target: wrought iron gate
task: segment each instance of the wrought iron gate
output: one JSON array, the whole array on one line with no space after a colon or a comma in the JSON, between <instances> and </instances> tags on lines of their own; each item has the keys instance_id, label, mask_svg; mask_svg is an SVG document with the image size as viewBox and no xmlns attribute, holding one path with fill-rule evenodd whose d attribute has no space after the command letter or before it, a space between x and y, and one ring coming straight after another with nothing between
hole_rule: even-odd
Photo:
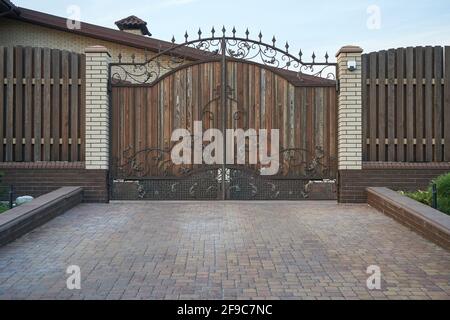
<instances>
[{"instance_id":1,"label":"wrought iron gate","mask_svg":"<svg viewBox=\"0 0 450 320\"><path fill-rule=\"evenodd\" d=\"M231 36L227 36L224 27L220 37L213 28L209 37L203 38L199 29L198 39L190 41L186 32L184 44L175 44L174 37L170 47L138 64L133 56L129 62L120 61L110 65L110 83L112 110L111 165L111 198L117 200L210 200L214 199L231 200L267 200L334 199L335 159L336 152L335 133L335 108L336 94L334 76L335 63L329 62L326 54L324 62L317 62L314 53L311 62L303 62L301 50L298 56L290 54L288 42L283 49L277 48L275 36L270 44L263 42L261 32L256 40L250 39L248 29L244 38L237 36L234 27ZM280 172L274 176L260 176L261 165L248 164L242 165L226 164L227 141L225 133L227 129L280 129ZM172 149L176 143L170 140L173 129L182 128L194 132L194 121L201 121L203 129L218 128L224 133L223 164L215 165L196 164L176 165L171 160Z\"/></svg>"}]
</instances>

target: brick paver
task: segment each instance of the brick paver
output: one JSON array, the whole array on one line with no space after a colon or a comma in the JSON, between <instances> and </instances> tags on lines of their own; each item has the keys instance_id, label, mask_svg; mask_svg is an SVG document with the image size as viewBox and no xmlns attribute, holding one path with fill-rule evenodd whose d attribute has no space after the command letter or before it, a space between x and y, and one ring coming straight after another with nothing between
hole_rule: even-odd
<instances>
[{"instance_id":1,"label":"brick paver","mask_svg":"<svg viewBox=\"0 0 450 320\"><path fill-rule=\"evenodd\" d=\"M227 202L202 202L198 203L144 203L82 204L22 238L0 249L0 299L233 299L237 298L274 299L450 299L450 253L423 238L387 217L364 205L338 205L331 202ZM371 291L366 288L366 270L369 265L379 265L382 272L382 290ZM70 265L81 266L81 290L70 291L66 287L66 268Z\"/></svg>"}]
</instances>

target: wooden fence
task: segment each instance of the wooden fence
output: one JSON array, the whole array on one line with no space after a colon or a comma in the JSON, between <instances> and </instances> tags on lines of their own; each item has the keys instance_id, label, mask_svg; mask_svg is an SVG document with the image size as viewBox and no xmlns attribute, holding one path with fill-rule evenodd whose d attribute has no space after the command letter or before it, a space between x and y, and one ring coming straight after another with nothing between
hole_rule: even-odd
<instances>
[{"instance_id":1,"label":"wooden fence","mask_svg":"<svg viewBox=\"0 0 450 320\"><path fill-rule=\"evenodd\" d=\"M0 87L0 142L0 162L73 161L84 161L85 71L85 55L47 48L19 47L0 47L0 78L4 82Z\"/></svg>"},{"instance_id":2,"label":"wooden fence","mask_svg":"<svg viewBox=\"0 0 450 320\"><path fill-rule=\"evenodd\" d=\"M381 51L363 55L362 65L363 93L363 148L364 161L432 162L450 161L450 47L411 47Z\"/></svg>"}]
</instances>

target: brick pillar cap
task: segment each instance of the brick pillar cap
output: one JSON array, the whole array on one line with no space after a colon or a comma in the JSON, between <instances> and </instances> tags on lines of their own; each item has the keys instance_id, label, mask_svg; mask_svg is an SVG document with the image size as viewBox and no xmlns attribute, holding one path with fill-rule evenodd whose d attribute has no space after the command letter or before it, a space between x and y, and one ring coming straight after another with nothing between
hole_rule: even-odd
<instances>
[{"instance_id":1,"label":"brick pillar cap","mask_svg":"<svg viewBox=\"0 0 450 320\"><path fill-rule=\"evenodd\" d=\"M98 45L94 45L96 46L91 46L86 48L85 51L85 53L108 53L106 54L110 55L108 49L106 47Z\"/></svg>"},{"instance_id":2,"label":"brick pillar cap","mask_svg":"<svg viewBox=\"0 0 450 320\"><path fill-rule=\"evenodd\" d=\"M363 51L363 49L361 47L352 45L348 45L343 47L337 52L336 56L337 58L340 54L345 53L362 53Z\"/></svg>"}]
</instances>

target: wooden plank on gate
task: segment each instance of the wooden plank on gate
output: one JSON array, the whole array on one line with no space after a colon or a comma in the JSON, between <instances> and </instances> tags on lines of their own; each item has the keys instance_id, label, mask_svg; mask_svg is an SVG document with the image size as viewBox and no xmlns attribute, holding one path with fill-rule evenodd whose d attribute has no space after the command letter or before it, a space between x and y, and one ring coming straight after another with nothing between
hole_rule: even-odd
<instances>
[{"instance_id":1,"label":"wooden plank on gate","mask_svg":"<svg viewBox=\"0 0 450 320\"><path fill-rule=\"evenodd\" d=\"M378 136L379 141L378 148L378 154L379 152L378 160L382 162L386 161L386 147L385 143L386 135L386 123L387 125L386 112L387 107L386 104L386 87L385 83L386 75L386 51L383 50L378 53L379 57L378 68L379 89L378 96L378 116L379 120L378 125L379 129Z\"/></svg>"},{"instance_id":2,"label":"wooden plank on gate","mask_svg":"<svg viewBox=\"0 0 450 320\"><path fill-rule=\"evenodd\" d=\"M314 130L315 136L315 142L316 148L319 147L325 152L325 138L324 140L325 135L324 114L326 110L324 107L325 95L324 97L325 88L314 88L315 99L314 106L314 112L315 126Z\"/></svg>"},{"instance_id":3,"label":"wooden plank on gate","mask_svg":"<svg viewBox=\"0 0 450 320\"><path fill-rule=\"evenodd\" d=\"M370 70L369 74L370 78L369 93L370 99L369 97L370 104L368 105L369 111L370 135L369 133L370 149L370 154L369 161L378 161L377 152L377 133L378 125L377 102L377 87L376 83L377 75L377 54L378 53L374 52L370 54L369 58L370 62Z\"/></svg>"},{"instance_id":4,"label":"wooden plank on gate","mask_svg":"<svg viewBox=\"0 0 450 320\"><path fill-rule=\"evenodd\" d=\"M444 123L446 124L444 127L444 136L445 142L444 149L445 161L450 161L450 46L445 46L445 55L444 62L445 60L444 83Z\"/></svg>"},{"instance_id":5,"label":"wooden plank on gate","mask_svg":"<svg viewBox=\"0 0 450 320\"><path fill-rule=\"evenodd\" d=\"M34 127L34 137L35 141L34 148L34 161L42 161L42 154L41 150L42 144L41 142L42 138L42 71L41 67L42 63L42 53L40 48L34 48L34 76L35 80L34 91L34 113L33 117Z\"/></svg>"},{"instance_id":6,"label":"wooden plank on gate","mask_svg":"<svg viewBox=\"0 0 450 320\"><path fill-rule=\"evenodd\" d=\"M406 133L407 139L406 154L406 158L407 162L413 162L415 158L414 153L414 126L415 122L414 113L414 86L413 82L414 74L414 48L408 47L406 50L406 80L407 78L406 85Z\"/></svg>"},{"instance_id":7,"label":"wooden plank on gate","mask_svg":"<svg viewBox=\"0 0 450 320\"><path fill-rule=\"evenodd\" d=\"M395 49L389 49L388 52L388 67L387 65L388 73L388 81L387 100L388 104L387 109L387 119L388 145L388 161L391 162L395 161L395 130L396 126L395 119L395 84L396 57L396 53Z\"/></svg>"},{"instance_id":8,"label":"wooden plank on gate","mask_svg":"<svg viewBox=\"0 0 450 320\"><path fill-rule=\"evenodd\" d=\"M44 61L43 66L44 79L44 83L43 104L42 108L43 114L43 122L44 150L44 161L51 161L51 82L51 50L48 48L44 48L43 57Z\"/></svg>"},{"instance_id":9,"label":"wooden plank on gate","mask_svg":"<svg viewBox=\"0 0 450 320\"><path fill-rule=\"evenodd\" d=\"M23 129L24 125L23 120L23 80L24 76L23 71L23 47L17 46L15 49L15 76L16 80L15 89L15 119L14 123L15 129L15 137L16 141L15 148L15 161L19 162L23 161Z\"/></svg>"},{"instance_id":10,"label":"wooden plank on gate","mask_svg":"<svg viewBox=\"0 0 450 320\"><path fill-rule=\"evenodd\" d=\"M261 127L260 119L261 115L261 86L262 86L261 79L261 69L259 66L255 66L254 71L255 72L254 76L255 82L254 90L255 104L255 125L254 129L258 131Z\"/></svg>"},{"instance_id":11,"label":"wooden plank on gate","mask_svg":"<svg viewBox=\"0 0 450 320\"><path fill-rule=\"evenodd\" d=\"M404 121L405 117L405 106L404 95L405 89L403 80L405 79L404 67L405 61L405 48L400 48L396 50L397 58L397 93L397 101L396 105L397 109L396 111L397 121L396 120L397 128L397 135L396 135L398 143L397 148L397 162L405 162L405 151L404 147L405 131Z\"/></svg>"},{"instance_id":12,"label":"wooden plank on gate","mask_svg":"<svg viewBox=\"0 0 450 320\"><path fill-rule=\"evenodd\" d=\"M442 107L442 89L443 67L443 48L440 46L436 46L434 49L434 76L435 80L434 91L434 122L434 138L436 142L434 150L434 161L439 162L443 161L442 152L442 144L441 142L443 137L442 132L443 125L442 118L443 120Z\"/></svg>"},{"instance_id":13,"label":"wooden plank on gate","mask_svg":"<svg viewBox=\"0 0 450 320\"><path fill-rule=\"evenodd\" d=\"M6 53L7 59L6 57L7 81L6 106L7 110L6 115L6 151L5 149L6 157L6 162L14 161L13 147L14 129L14 66L14 47L8 47Z\"/></svg>"},{"instance_id":14,"label":"wooden plank on gate","mask_svg":"<svg viewBox=\"0 0 450 320\"><path fill-rule=\"evenodd\" d=\"M71 141L72 139L71 148L71 152L70 159L73 163L79 160L78 148L79 128L79 88L78 84L79 76L79 55L75 53L71 53L71 74L72 84L70 88L70 109L71 135Z\"/></svg>"},{"instance_id":15,"label":"wooden plank on gate","mask_svg":"<svg viewBox=\"0 0 450 320\"><path fill-rule=\"evenodd\" d=\"M424 116L423 91L423 70L424 66L423 59L424 61L423 48L421 47L415 47L416 53L416 162L424 162L423 151L424 125Z\"/></svg>"},{"instance_id":16,"label":"wooden plank on gate","mask_svg":"<svg viewBox=\"0 0 450 320\"><path fill-rule=\"evenodd\" d=\"M433 161L433 88L432 84L433 70L433 49L430 45L425 48L425 115L425 136L426 140L425 149L425 159L428 163Z\"/></svg>"},{"instance_id":17,"label":"wooden plank on gate","mask_svg":"<svg viewBox=\"0 0 450 320\"><path fill-rule=\"evenodd\" d=\"M369 160L367 139L369 138L369 125L368 118L369 120L368 112L369 114L368 86L367 81L368 77L369 59L369 54L362 54L362 74L361 76L362 82L361 86L362 90L362 143L363 157L363 161L367 161Z\"/></svg>"},{"instance_id":18,"label":"wooden plank on gate","mask_svg":"<svg viewBox=\"0 0 450 320\"><path fill-rule=\"evenodd\" d=\"M60 74L60 50L54 49L51 51L52 71L53 84L52 87L52 133L53 143L51 153L51 161L60 161L60 143L59 145L60 137Z\"/></svg>"},{"instance_id":19,"label":"wooden plank on gate","mask_svg":"<svg viewBox=\"0 0 450 320\"><path fill-rule=\"evenodd\" d=\"M5 48L2 46L0 46L0 78L2 82L0 85L0 162L4 162L4 139L5 135L4 133L5 127L4 116L6 113L6 105L4 102L4 92L5 84L4 86L5 71L4 67L5 55Z\"/></svg>"},{"instance_id":20,"label":"wooden plank on gate","mask_svg":"<svg viewBox=\"0 0 450 320\"><path fill-rule=\"evenodd\" d=\"M24 109L25 113L24 117L25 123L25 144L24 159L27 163L33 160L32 139L32 131L33 127L32 114L33 100L32 92L33 94L32 75L32 69L33 52L31 47L26 47L25 50L25 96L25 107Z\"/></svg>"},{"instance_id":21,"label":"wooden plank on gate","mask_svg":"<svg viewBox=\"0 0 450 320\"><path fill-rule=\"evenodd\" d=\"M61 56L61 75L62 79L61 94L61 136L62 140L61 151L61 161L69 161L69 75L70 71L69 64L69 51L62 51Z\"/></svg>"}]
</instances>

